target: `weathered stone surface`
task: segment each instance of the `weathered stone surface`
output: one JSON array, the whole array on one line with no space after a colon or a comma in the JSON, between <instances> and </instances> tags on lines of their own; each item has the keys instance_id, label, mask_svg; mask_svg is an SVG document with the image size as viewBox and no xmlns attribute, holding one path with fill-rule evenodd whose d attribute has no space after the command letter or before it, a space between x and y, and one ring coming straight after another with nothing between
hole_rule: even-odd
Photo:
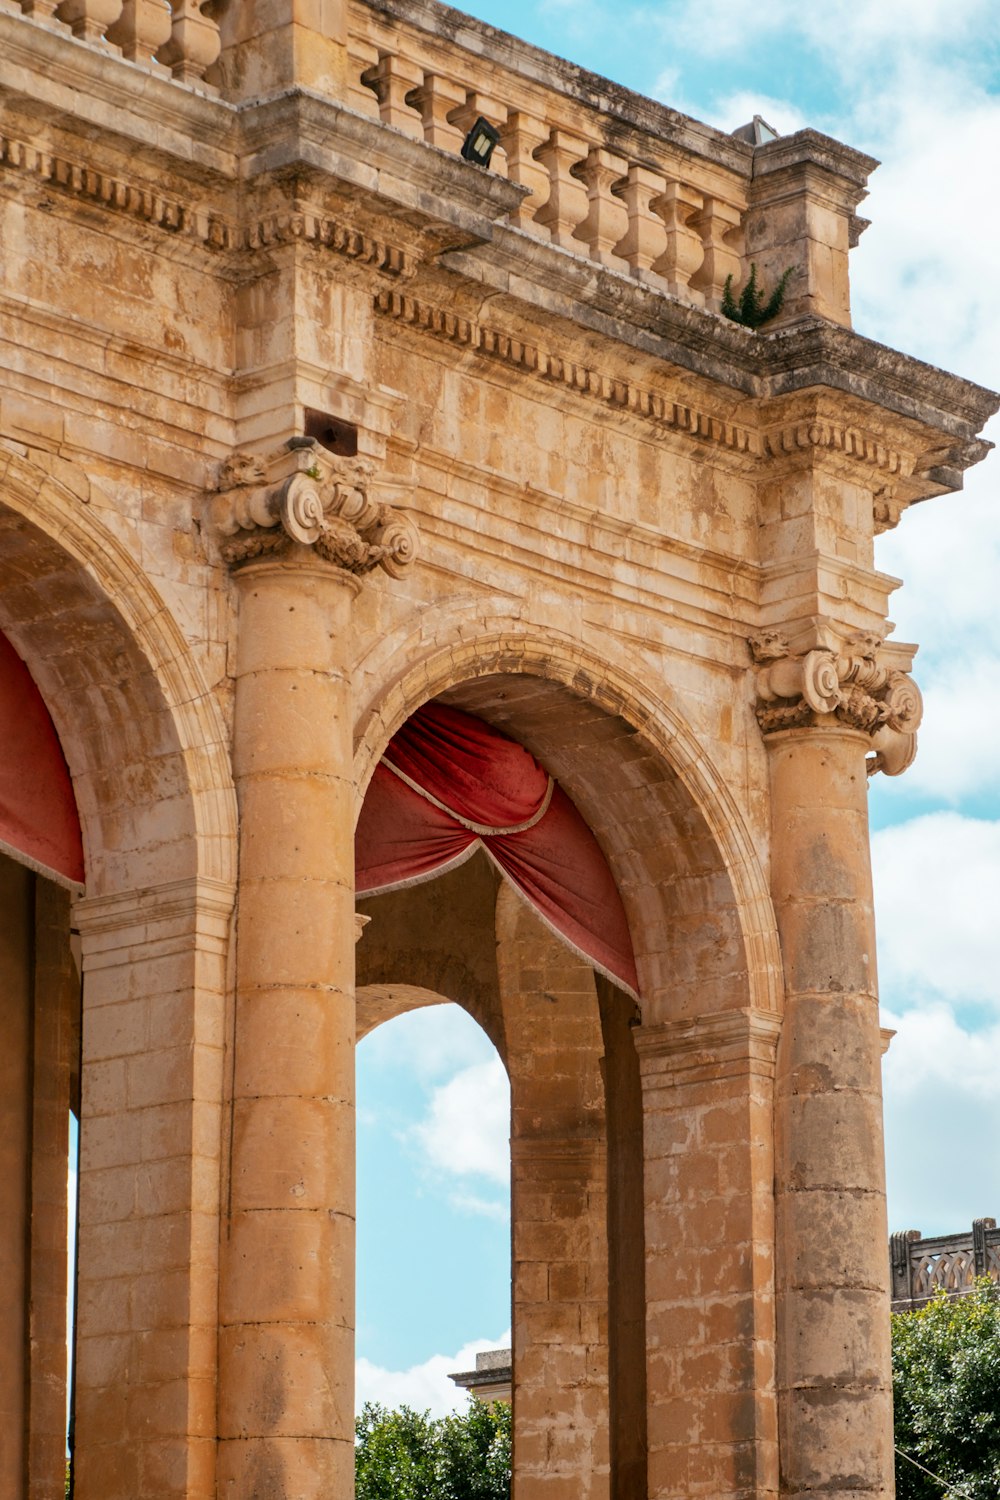
<instances>
[{"instance_id":1,"label":"weathered stone surface","mask_svg":"<svg viewBox=\"0 0 1000 1500\"><path fill-rule=\"evenodd\" d=\"M865 789L867 774L906 769L920 722L910 647L884 639L891 581L874 570L873 538L915 502L960 486L996 397L854 334L846 268L871 159L809 130L753 148L427 0L240 0L207 13L193 0L0 0L0 626L25 659L52 715L77 790L88 878L74 905L0 855L3 1060L3 1428L0 1500L59 1500L63 1133L68 1105L82 1109L75 1480L77 1500L347 1500L353 1455L354 1048L357 1036L414 1005L462 1002L498 1046L512 1081L516 1500L762 1500L821 1491L834 1500L891 1493L878 1031ZM392 733L416 707L439 695L522 741L565 788L594 832L623 895L640 977L637 1001L613 990L520 906L482 854L433 883L366 900L359 946L351 841L367 782ZM755 260L766 277L794 268L781 320L755 334L720 317L721 284ZM460 160L463 133L480 113L500 134L490 172ZM83 954L82 1078L67 940L71 920Z\"/></svg>"}]
</instances>

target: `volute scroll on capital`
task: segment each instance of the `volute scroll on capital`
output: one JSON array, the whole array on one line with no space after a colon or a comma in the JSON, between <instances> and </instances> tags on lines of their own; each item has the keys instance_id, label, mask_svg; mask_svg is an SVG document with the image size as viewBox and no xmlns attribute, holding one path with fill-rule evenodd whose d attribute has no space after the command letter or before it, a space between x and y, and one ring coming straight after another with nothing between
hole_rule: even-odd
<instances>
[{"instance_id":1,"label":"volute scroll on capital","mask_svg":"<svg viewBox=\"0 0 1000 1500\"><path fill-rule=\"evenodd\" d=\"M380 567L393 578L401 577L419 554L419 533L410 518L378 495L390 488L376 477L374 464L366 458L334 456L313 438L295 438L273 455L235 454L223 465L217 489L210 506L211 521L220 539L221 557L235 568L258 558L282 556L297 546L312 548L316 555L354 575L362 575Z\"/></svg>"},{"instance_id":2,"label":"volute scroll on capital","mask_svg":"<svg viewBox=\"0 0 1000 1500\"><path fill-rule=\"evenodd\" d=\"M892 777L906 770L914 761L923 705L919 688L909 673L878 660L884 642L879 634L862 634L849 638L839 651L821 648L793 654L785 637L771 631L750 638L750 646L756 665L756 715L763 734L835 720L870 736L873 754L868 761L869 775L879 770Z\"/></svg>"}]
</instances>

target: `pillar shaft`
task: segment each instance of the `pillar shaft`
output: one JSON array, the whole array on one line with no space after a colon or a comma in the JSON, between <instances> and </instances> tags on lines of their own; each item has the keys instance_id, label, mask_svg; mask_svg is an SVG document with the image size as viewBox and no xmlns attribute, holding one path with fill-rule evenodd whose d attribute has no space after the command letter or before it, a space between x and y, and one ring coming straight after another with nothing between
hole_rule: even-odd
<instances>
[{"instance_id":1,"label":"pillar shaft","mask_svg":"<svg viewBox=\"0 0 1000 1500\"><path fill-rule=\"evenodd\" d=\"M27 1305L28 1285L31 1053L34 876L27 870L0 854L0 1289L0 1500L21 1500L26 1488L27 1364Z\"/></svg>"},{"instance_id":2,"label":"pillar shaft","mask_svg":"<svg viewBox=\"0 0 1000 1500\"><path fill-rule=\"evenodd\" d=\"M298 1500L347 1496L353 1492L354 1152L354 945L352 740L347 649L353 578L333 566L294 559L251 564L238 574L240 606L234 758L241 819L231 1163L228 1224L224 1232L220 1346L220 1496Z\"/></svg>"},{"instance_id":3,"label":"pillar shaft","mask_svg":"<svg viewBox=\"0 0 1000 1500\"><path fill-rule=\"evenodd\" d=\"M830 725L776 733L769 737L772 797L772 887L784 961L786 1002L775 1084L779 1425L782 1496L822 1493L830 1500L891 1495L893 1482L887 1238L875 952L866 794L866 735Z\"/></svg>"}]
</instances>

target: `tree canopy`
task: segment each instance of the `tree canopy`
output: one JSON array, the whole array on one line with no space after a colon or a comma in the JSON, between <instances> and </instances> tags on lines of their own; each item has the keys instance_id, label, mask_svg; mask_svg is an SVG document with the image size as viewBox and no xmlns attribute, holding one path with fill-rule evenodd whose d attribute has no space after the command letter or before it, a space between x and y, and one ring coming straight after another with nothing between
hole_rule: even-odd
<instances>
[{"instance_id":1,"label":"tree canopy","mask_svg":"<svg viewBox=\"0 0 1000 1500\"><path fill-rule=\"evenodd\" d=\"M893 1387L895 1418L897 1500L995 1500L1000 1493L1000 1287L984 1278L968 1295L950 1298L942 1291L921 1310L893 1315Z\"/></svg>"},{"instance_id":2,"label":"tree canopy","mask_svg":"<svg viewBox=\"0 0 1000 1500\"><path fill-rule=\"evenodd\" d=\"M471 1398L467 1410L436 1421L405 1406L395 1411L367 1402L356 1422L356 1500L509 1500L511 1484L511 1415L509 1406L502 1403L487 1404Z\"/></svg>"}]
</instances>

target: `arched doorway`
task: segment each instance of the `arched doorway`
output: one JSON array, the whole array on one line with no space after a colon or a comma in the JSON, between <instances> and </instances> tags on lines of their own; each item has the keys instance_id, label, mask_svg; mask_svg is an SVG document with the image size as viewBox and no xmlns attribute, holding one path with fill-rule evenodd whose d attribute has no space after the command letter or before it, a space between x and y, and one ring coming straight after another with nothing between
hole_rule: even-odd
<instances>
[{"instance_id":1,"label":"arched doorway","mask_svg":"<svg viewBox=\"0 0 1000 1500\"><path fill-rule=\"evenodd\" d=\"M79 930L83 972L79 1269L76 1350L76 1494L83 1500L137 1486L128 1477L167 1464L182 1484L214 1460L214 1412L190 1398L190 1379L214 1380L225 1025L225 966L234 876L235 808L220 716L174 618L129 550L100 522L98 494L72 465L42 452L13 452L0 444L0 626L41 694L71 774L85 851L84 890L76 899L38 879L0 912L4 943L35 967L36 1034L38 959L70 981L69 923ZM62 1414L35 1442L29 1415L26 1448L11 1461L25 1470L1 1493L43 1498L62 1493L65 1431ZM21 1180L30 1183L47 1162L28 1132L17 1151ZM31 1359L14 1375L22 1404L32 1402ZM51 1208L65 1217L65 1154L58 1164L64 1200ZM59 1030L43 1026L42 1042L53 1046ZM24 886L24 866L4 875ZM30 1106L36 1116L44 1088Z\"/></svg>"},{"instance_id":2,"label":"arched doorway","mask_svg":"<svg viewBox=\"0 0 1000 1500\"><path fill-rule=\"evenodd\" d=\"M773 974L746 940L762 913L747 910L705 813L655 741L656 725L605 681L574 664L569 683L552 682L564 669L555 650L533 662L520 642L505 661L485 651L479 677L441 683L443 702L484 719L527 748L568 793L600 844L628 914L640 979L639 1005L565 948L510 889L482 890L472 914L473 887L489 879L470 864L427 885L359 903L373 919L359 948L359 983L415 982L449 993L443 974L482 969L493 945L487 1005L511 1075L513 1159L515 1495L527 1500L569 1480L581 1494L632 1500L687 1463L695 1428L712 1413L721 1463L774 1466L774 1386L757 1366L773 1349L773 1217L770 1148L771 1073L777 1021L752 1003L773 996Z\"/></svg>"}]
</instances>

